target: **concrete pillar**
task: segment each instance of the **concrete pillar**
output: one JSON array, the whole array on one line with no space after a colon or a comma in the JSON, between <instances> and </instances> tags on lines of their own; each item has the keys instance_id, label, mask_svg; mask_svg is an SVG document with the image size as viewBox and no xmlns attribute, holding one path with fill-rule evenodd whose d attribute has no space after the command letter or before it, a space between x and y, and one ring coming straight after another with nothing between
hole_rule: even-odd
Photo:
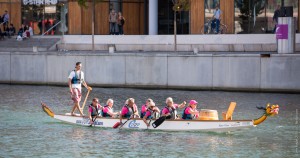
<instances>
[{"instance_id":1,"label":"concrete pillar","mask_svg":"<svg viewBox=\"0 0 300 158\"><path fill-rule=\"evenodd\" d=\"M279 17L278 20L278 24L276 30L276 37L278 41L277 42L278 52L279 54L288 53L294 53L295 49L295 23L294 25L295 19L292 17Z\"/></svg>"},{"instance_id":2,"label":"concrete pillar","mask_svg":"<svg viewBox=\"0 0 300 158\"><path fill-rule=\"evenodd\" d=\"M157 35L158 33L158 0L149 0L149 35Z\"/></svg>"}]
</instances>

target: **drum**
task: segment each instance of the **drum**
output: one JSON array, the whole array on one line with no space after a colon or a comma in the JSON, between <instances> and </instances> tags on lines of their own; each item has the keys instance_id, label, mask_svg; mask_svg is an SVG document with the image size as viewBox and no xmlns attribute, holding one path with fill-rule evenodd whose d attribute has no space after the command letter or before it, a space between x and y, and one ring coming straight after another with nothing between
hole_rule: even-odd
<instances>
[{"instance_id":1,"label":"drum","mask_svg":"<svg viewBox=\"0 0 300 158\"><path fill-rule=\"evenodd\" d=\"M218 118L218 114L217 110L203 109L202 108L199 114L199 120L219 120Z\"/></svg>"}]
</instances>

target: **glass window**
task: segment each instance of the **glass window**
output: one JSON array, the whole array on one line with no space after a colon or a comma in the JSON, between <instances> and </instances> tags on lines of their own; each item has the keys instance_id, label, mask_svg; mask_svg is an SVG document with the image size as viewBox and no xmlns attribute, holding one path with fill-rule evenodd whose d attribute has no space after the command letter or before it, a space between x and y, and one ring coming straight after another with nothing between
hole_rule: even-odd
<instances>
[{"instance_id":1,"label":"glass window","mask_svg":"<svg viewBox=\"0 0 300 158\"><path fill-rule=\"evenodd\" d=\"M270 32L274 33L275 29L276 22L275 18L273 19L275 11L278 9L280 9L281 3L281 1L279 0L268 0L268 4L266 8L266 15L267 23L266 32Z\"/></svg>"},{"instance_id":2,"label":"glass window","mask_svg":"<svg viewBox=\"0 0 300 158\"><path fill-rule=\"evenodd\" d=\"M284 0L284 5L287 6L293 6L293 17L295 17L295 27L298 33L298 15L299 1L297 0Z\"/></svg>"},{"instance_id":3,"label":"glass window","mask_svg":"<svg viewBox=\"0 0 300 158\"><path fill-rule=\"evenodd\" d=\"M292 0L262 0L258 1L254 0L235 0L235 33L274 33L274 30L276 22L273 18L275 12L277 8L280 8L283 1L285 6L293 6L293 10L294 14L292 15L296 18L295 24L296 30L298 27L298 1Z\"/></svg>"},{"instance_id":4,"label":"glass window","mask_svg":"<svg viewBox=\"0 0 300 158\"><path fill-rule=\"evenodd\" d=\"M266 24L267 19L266 18L266 11L267 1L265 0L256 1L254 0L235 0L235 33L264 33L267 23Z\"/></svg>"},{"instance_id":5,"label":"glass window","mask_svg":"<svg viewBox=\"0 0 300 158\"><path fill-rule=\"evenodd\" d=\"M45 35L59 35L63 33L61 32L67 33L67 3L59 2L56 4L29 4L31 3L26 4L22 3L21 10L22 14L21 19L22 24L26 25L31 26L33 30L33 34L37 35L41 35L45 33ZM20 28L16 28L17 30ZM55 24L60 23L57 25ZM44 32L48 31L47 33Z\"/></svg>"},{"instance_id":6,"label":"glass window","mask_svg":"<svg viewBox=\"0 0 300 158\"><path fill-rule=\"evenodd\" d=\"M159 0L158 3L158 34L174 34L174 17L173 4L172 0ZM189 34L189 25L190 21L189 16L189 11L182 11L180 12L176 12L177 32L177 34Z\"/></svg>"},{"instance_id":7,"label":"glass window","mask_svg":"<svg viewBox=\"0 0 300 158\"><path fill-rule=\"evenodd\" d=\"M209 20L213 17L216 6L220 7L219 4L220 4L220 0L205 0L205 22L207 22Z\"/></svg>"},{"instance_id":8,"label":"glass window","mask_svg":"<svg viewBox=\"0 0 300 158\"><path fill-rule=\"evenodd\" d=\"M173 6L171 1L169 0L159 0L158 3L158 34L173 34L174 32L174 23L173 25L174 17L173 19L174 13L172 9L172 5Z\"/></svg>"}]
</instances>

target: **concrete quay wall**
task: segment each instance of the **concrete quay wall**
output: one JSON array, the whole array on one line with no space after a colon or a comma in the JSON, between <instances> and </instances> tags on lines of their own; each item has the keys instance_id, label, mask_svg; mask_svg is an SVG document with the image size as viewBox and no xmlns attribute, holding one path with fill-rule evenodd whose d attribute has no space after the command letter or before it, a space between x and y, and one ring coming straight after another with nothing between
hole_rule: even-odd
<instances>
[{"instance_id":1,"label":"concrete quay wall","mask_svg":"<svg viewBox=\"0 0 300 158\"><path fill-rule=\"evenodd\" d=\"M266 52L277 52L277 43L275 34L227 34L223 35L177 35L177 51L194 51L195 48L200 52L255 52L259 51ZM93 48L96 50L108 50L108 46L113 46L118 51L174 51L174 35L95 35L94 38L95 47ZM77 50L92 50L92 35L64 35L62 38L61 44L56 45L58 49ZM295 51L300 51L300 34L296 34L296 38Z\"/></svg>"},{"instance_id":2,"label":"concrete quay wall","mask_svg":"<svg viewBox=\"0 0 300 158\"><path fill-rule=\"evenodd\" d=\"M71 70L74 69L75 62L80 61L83 63L83 69L87 83L94 86L113 87L133 87L156 88L204 89L211 90L229 90L264 91L300 92L300 54L287 54L285 55L273 54L269 57L264 57L260 55L251 54L221 55L171 55L139 54L110 54L88 55L77 55L50 53L45 54L0 52L0 83L25 84L62 85L67 85L67 78Z\"/></svg>"}]
</instances>

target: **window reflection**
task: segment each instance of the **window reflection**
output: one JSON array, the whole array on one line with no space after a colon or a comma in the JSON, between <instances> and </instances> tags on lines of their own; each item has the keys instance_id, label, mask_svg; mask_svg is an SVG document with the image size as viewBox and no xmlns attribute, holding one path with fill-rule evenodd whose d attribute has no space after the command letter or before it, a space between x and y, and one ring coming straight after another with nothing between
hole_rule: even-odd
<instances>
[{"instance_id":1,"label":"window reflection","mask_svg":"<svg viewBox=\"0 0 300 158\"><path fill-rule=\"evenodd\" d=\"M220 5L220 0L205 0L205 22L206 22L212 18L214 14L216 6L219 6L220 8L219 3Z\"/></svg>"},{"instance_id":2,"label":"window reflection","mask_svg":"<svg viewBox=\"0 0 300 158\"><path fill-rule=\"evenodd\" d=\"M267 1L265 0L253 1L255 0L235 0L235 33L262 33L265 31L266 23L266 12L265 8L267 5Z\"/></svg>"},{"instance_id":3,"label":"window reflection","mask_svg":"<svg viewBox=\"0 0 300 158\"><path fill-rule=\"evenodd\" d=\"M66 16L67 8L66 10L67 4L65 3L60 2L55 5L43 5L29 4L25 5L22 3L21 9L22 15L21 19L21 23L25 25L31 26L35 35L42 35L44 32L46 36L47 35L58 35L62 34L63 29L66 34L67 31L67 22L66 17L62 18L64 19L64 23L60 23L60 24L55 26L55 24L62 20L61 16L63 15ZM45 33L45 32L50 29L52 29L47 33ZM17 30L20 28L16 28ZM63 27L61 26L66 25ZM50 28L52 28L53 25L53 29Z\"/></svg>"},{"instance_id":4,"label":"window reflection","mask_svg":"<svg viewBox=\"0 0 300 158\"><path fill-rule=\"evenodd\" d=\"M172 0L159 0L158 3L158 34L173 34L174 32L174 16L173 5ZM190 21L189 16L189 11L182 11L180 12L176 12L177 32L177 34L189 34L189 25Z\"/></svg>"},{"instance_id":5,"label":"window reflection","mask_svg":"<svg viewBox=\"0 0 300 158\"><path fill-rule=\"evenodd\" d=\"M281 4L282 0L235 0L235 33L237 34L254 33L274 33L275 22L273 19L274 13L277 7L282 5ZM284 6L293 6L293 10L294 14L292 15L296 18L295 24L297 29L298 27L298 1L290 0L285 0Z\"/></svg>"},{"instance_id":6,"label":"window reflection","mask_svg":"<svg viewBox=\"0 0 300 158\"><path fill-rule=\"evenodd\" d=\"M285 6L293 6L293 17L295 17L295 26L297 33L298 31L298 18L299 20L298 16L299 2L298 0L284 0Z\"/></svg>"}]
</instances>

